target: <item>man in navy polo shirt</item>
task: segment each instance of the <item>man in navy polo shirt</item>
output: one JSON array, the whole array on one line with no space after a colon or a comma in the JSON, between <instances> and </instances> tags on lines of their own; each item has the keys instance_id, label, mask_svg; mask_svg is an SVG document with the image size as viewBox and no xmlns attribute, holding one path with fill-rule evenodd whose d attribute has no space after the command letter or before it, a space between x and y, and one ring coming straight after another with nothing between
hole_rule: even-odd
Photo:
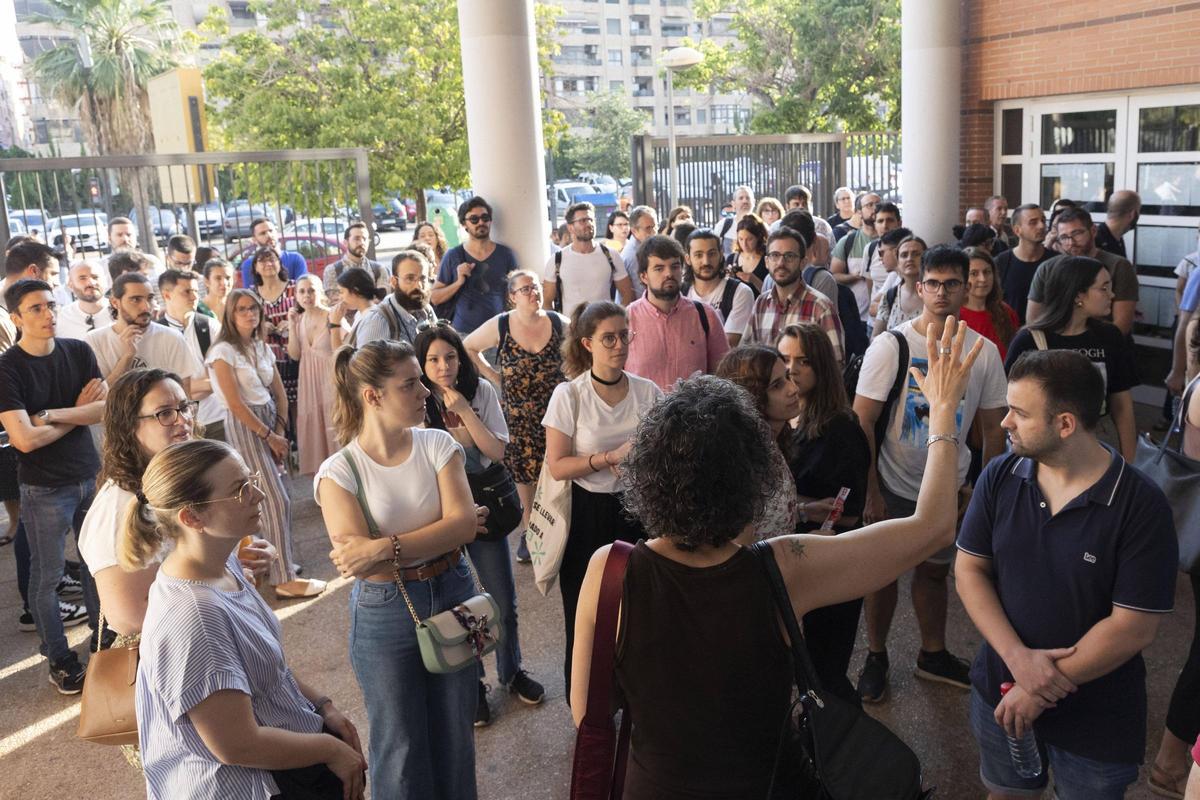
<instances>
[{"instance_id":1,"label":"man in navy polo shirt","mask_svg":"<svg viewBox=\"0 0 1200 800\"><path fill-rule=\"evenodd\" d=\"M1173 610L1178 555L1171 510L1160 488L1095 437L1104 395L1102 377L1085 356L1071 351L1053 350L1028 352L1011 368L1007 393L1009 412L1003 422L1013 453L988 463L977 485L957 542L956 583L963 605L986 640L972 666L970 721L981 751L980 774L993 799L1039 796L1052 769L1059 800L1120 798L1136 778L1146 745L1145 665L1140 652L1154 640L1162 614ZM1022 778L1014 769L1005 737L1022 735L1033 727L1044 767L1038 776ZM1016 684L1001 700L1001 683Z\"/></svg>"}]
</instances>

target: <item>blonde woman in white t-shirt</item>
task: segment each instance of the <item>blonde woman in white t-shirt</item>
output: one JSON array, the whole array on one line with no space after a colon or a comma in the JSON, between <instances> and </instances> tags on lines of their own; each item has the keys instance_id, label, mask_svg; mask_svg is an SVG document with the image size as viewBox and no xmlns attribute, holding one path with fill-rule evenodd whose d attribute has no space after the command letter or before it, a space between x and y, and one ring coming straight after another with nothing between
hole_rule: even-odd
<instances>
[{"instance_id":1,"label":"blonde woman in white t-shirt","mask_svg":"<svg viewBox=\"0 0 1200 800\"><path fill-rule=\"evenodd\" d=\"M463 448L447 431L422 428L429 391L421 381L422 371L410 344L376 339L357 349L346 345L335 354L334 426L345 447L324 462L315 477L314 492L333 546L331 558L343 576L356 578L351 595L350 656L370 720L369 767L372 797L472 800L476 797L473 726L477 697L477 672L471 668L437 676L425 670L417 642L413 614L423 620L463 602L477 591L462 550L476 535L475 510L464 466ZM394 580L398 572L411 607Z\"/></svg>"}]
</instances>

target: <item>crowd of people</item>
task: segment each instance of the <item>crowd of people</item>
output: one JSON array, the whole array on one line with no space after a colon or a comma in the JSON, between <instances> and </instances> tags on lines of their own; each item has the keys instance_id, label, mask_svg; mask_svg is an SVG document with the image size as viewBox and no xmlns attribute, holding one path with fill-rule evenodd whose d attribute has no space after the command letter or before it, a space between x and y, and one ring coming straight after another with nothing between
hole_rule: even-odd
<instances>
[{"instance_id":1,"label":"crowd of people","mask_svg":"<svg viewBox=\"0 0 1200 800\"><path fill-rule=\"evenodd\" d=\"M111 220L112 255L62 262L49 247L25 235L7 242L0 326L0 420L12 446L0 449L0 481L24 608L18 626L37 633L53 687L65 695L84 691L87 673L63 629L87 622L94 649L141 641L136 693L140 747L125 749L153 798L328 796L468 800L476 796L473 728L491 723L485 660L459 670L431 669L422 626L486 590L497 609L494 682L530 706L547 695L522 662L516 588L530 555L524 535L542 485L568 485L570 513L559 567L565 694L578 723L586 704L601 576L613 542L635 544L626 575L613 676L633 725L626 798L759 797L794 789L800 776L772 767L793 684L789 655L752 543L770 540L823 689L855 705L886 702L892 658L907 660L917 677L967 691L981 779L993 799L1040 795L1052 774L1058 798L1120 798L1136 779L1147 741L1144 650L1173 606L1178 565L1175 524L1165 494L1134 464L1138 436L1131 390L1144 380L1132 347L1139 284L1122 239L1136 224L1141 201L1131 190L1112 193L1104 223L1067 199L1050 210L991 197L952 232L913 231L879 194L838 188L831 217L814 217L809 189L790 186L780 201L737 186L730 215L702 228L691 209L636 206L599 220L590 203L571 204L546 264L527 264L490 234L499 211L477 195L457 210L465 240L452 248L430 222L387 264L368 258L369 226L347 226L344 257L318 275L280 242L270 219L251 223L254 251L238 265L175 235L162 259L140 252L129 219ZM333 701L288 668L277 620L265 600L316 597L328 588L297 563L291 510L295 476L310 476L336 569L353 582L347 650L370 722L364 739ZM1180 262L1175 350L1163 419L1182 421L1182 453L1200 460L1200 394L1196 389L1200 257L1191 252ZM1200 725L1200 635L1180 675L1149 782L1159 795L1183 798ZM946 633L950 570L959 596L984 642L971 661L949 650ZM900 576L909 573L920 649L903 655L888 652ZM1017 771L1009 745L1032 730L1045 770ZM849 671L861 620L868 648L860 671ZM65 557L74 530L80 561Z\"/></svg>"}]
</instances>

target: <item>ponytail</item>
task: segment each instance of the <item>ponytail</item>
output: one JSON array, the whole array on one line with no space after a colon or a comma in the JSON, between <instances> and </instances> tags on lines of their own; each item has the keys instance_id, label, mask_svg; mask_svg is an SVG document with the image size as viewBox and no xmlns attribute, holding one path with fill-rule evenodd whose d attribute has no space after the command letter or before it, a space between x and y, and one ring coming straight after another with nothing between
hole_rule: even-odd
<instances>
[{"instance_id":1,"label":"ponytail","mask_svg":"<svg viewBox=\"0 0 1200 800\"><path fill-rule=\"evenodd\" d=\"M562 368L567 377L573 379L592 367L592 355L582 344L582 339L592 337L599 324L609 318L619 316L623 317L627 314L622 307L614 303L606 301L578 304L571 314L570 323L562 345L563 363Z\"/></svg>"},{"instance_id":2,"label":"ponytail","mask_svg":"<svg viewBox=\"0 0 1200 800\"><path fill-rule=\"evenodd\" d=\"M350 442L361 431L365 409L362 402L361 390L367 386L381 390L387 379L396 373L396 365L400 362L415 357L413 348L409 343L380 339L369 342L358 349L351 345L344 345L335 353L333 367L335 390L333 409L333 423L338 440L344 445Z\"/></svg>"},{"instance_id":3,"label":"ponytail","mask_svg":"<svg viewBox=\"0 0 1200 800\"><path fill-rule=\"evenodd\" d=\"M164 541L164 536L143 495L139 492L127 505L122 528L122 534L118 542L117 558L120 566L127 571L134 571L144 569L161 549Z\"/></svg>"},{"instance_id":4,"label":"ponytail","mask_svg":"<svg viewBox=\"0 0 1200 800\"><path fill-rule=\"evenodd\" d=\"M339 348L334 356L333 371L335 390L332 414L333 425L338 441L345 446L360 431L363 414L361 397L354 389L354 382L350 374L350 363L357 351L353 345L348 344Z\"/></svg>"}]
</instances>

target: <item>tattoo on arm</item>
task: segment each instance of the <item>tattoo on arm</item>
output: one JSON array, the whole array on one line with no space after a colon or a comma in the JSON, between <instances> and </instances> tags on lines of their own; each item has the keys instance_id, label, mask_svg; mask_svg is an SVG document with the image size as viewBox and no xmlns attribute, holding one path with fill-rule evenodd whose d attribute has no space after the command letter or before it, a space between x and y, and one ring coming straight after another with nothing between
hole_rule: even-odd
<instances>
[{"instance_id":1,"label":"tattoo on arm","mask_svg":"<svg viewBox=\"0 0 1200 800\"><path fill-rule=\"evenodd\" d=\"M803 558L805 554L806 545L797 539L793 538L788 540L788 545L791 552L797 559Z\"/></svg>"}]
</instances>

